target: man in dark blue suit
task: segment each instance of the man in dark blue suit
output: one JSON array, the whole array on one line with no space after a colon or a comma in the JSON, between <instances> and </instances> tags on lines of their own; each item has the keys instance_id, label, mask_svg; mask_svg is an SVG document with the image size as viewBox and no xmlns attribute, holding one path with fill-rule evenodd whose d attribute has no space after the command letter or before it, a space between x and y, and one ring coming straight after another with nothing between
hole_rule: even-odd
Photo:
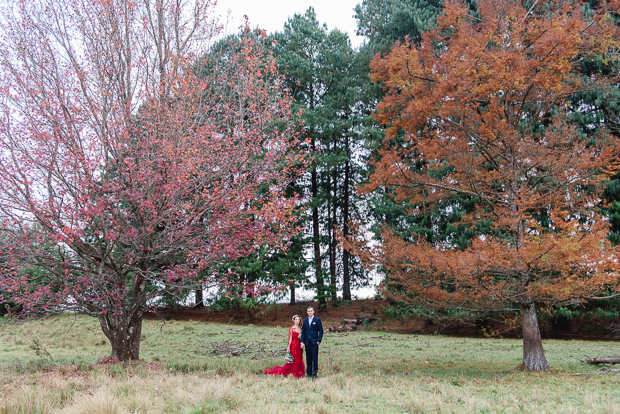
<instances>
[{"instance_id":1,"label":"man in dark blue suit","mask_svg":"<svg viewBox=\"0 0 620 414\"><path fill-rule=\"evenodd\" d=\"M318 365L318 354L319 346L322 340L323 333L323 329L321 321L319 318L314 316L314 309L310 305L307 309L308 318L303 320L303 328L300 340L302 349L305 349L306 355L307 370L306 372L308 377L315 379L317 377Z\"/></svg>"}]
</instances>

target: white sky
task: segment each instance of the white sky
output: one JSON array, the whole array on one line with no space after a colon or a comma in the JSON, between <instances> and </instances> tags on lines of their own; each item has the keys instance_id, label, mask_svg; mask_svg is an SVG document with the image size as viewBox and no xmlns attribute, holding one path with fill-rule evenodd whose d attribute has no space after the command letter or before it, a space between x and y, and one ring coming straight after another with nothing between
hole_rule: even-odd
<instances>
[{"instance_id":1,"label":"white sky","mask_svg":"<svg viewBox=\"0 0 620 414\"><path fill-rule=\"evenodd\" d=\"M364 39L355 35L356 27L356 21L354 17L354 7L363 0L219 0L215 10L217 15L221 16L221 22L225 23L228 9L232 12L231 20L228 24L228 33L234 33L242 23L244 14L248 16L251 28L260 27L270 33L283 30L284 23L296 13L303 14L310 6L314 7L318 20L320 24L326 23L330 31L335 28L348 33L353 47L359 46Z\"/></svg>"}]
</instances>

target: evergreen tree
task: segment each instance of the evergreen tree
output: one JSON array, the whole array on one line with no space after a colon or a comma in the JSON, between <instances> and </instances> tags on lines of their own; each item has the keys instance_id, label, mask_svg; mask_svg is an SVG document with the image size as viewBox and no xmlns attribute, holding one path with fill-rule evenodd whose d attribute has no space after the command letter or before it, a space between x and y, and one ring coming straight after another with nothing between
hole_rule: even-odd
<instances>
[{"instance_id":1,"label":"evergreen tree","mask_svg":"<svg viewBox=\"0 0 620 414\"><path fill-rule=\"evenodd\" d=\"M398 40L403 40L406 36L415 41L419 41L422 33L428 30L435 24L437 16L441 11L441 0L365 0L354 8L358 22L358 35L367 36L370 45L390 47L392 43Z\"/></svg>"},{"instance_id":2,"label":"evergreen tree","mask_svg":"<svg viewBox=\"0 0 620 414\"><path fill-rule=\"evenodd\" d=\"M276 288L288 287L291 293L290 302L295 304L295 288L306 285L307 279L305 274L309 264L305 259L303 253L305 239L302 234L295 234L287 243L285 249L272 247L265 245L260 247L258 251L246 257L231 259L218 266L217 271L225 281L219 285L219 291L214 298L204 298L202 289L195 290L195 302L197 307L202 306L204 301L216 302L225 294L228 300L221 301L220 305L245 307L249 309L257 303L266 300ZM271 49L271 41L266 35L264 31L259 28L252 30L246 27L237 34L230 35L214 44L202 60L197 70L206 73L220 66L225 66L228 61L244 47L244 39L251 38L256 42L257 47ZM290 198L298 198L303 190L298 183L299 179L292 179L286 190L286 196ZM298 218L296 227L301 228L303 224L302 217L305 207L302 203L298 205L295 214ZM298 153L300 148L296 147L290 150ZM266 186L264 190L269 191Z\"/></svg>"},{"instance_id":3,"label":"evergreen tree","mask_svg":"<svg viewBox=\"0 0 620 414\"><path fill-rule=\"evenodd\" d=\"M310 174L303 182L310 212L306 220L307 228L312 230L310 237L315 273L315 286L319 303L322 308L329 296L335 304L338 276L342 270L343 299L351 299L351 285L356 279L353 275L360 276L359 268L346 250L340 252L337 245L335 228L347 235L349 218L356 212L355 190L359 181L359 163L356 164L354 155L361 150L360 135L361 113L359 109L360 72L356 70L356 56L347 35L337 30L329 31L325 25L320 25L313 8L309 8L304 15L295 14L286 24L283 31L273 35L274 47L280 71L284 75L288 87L299 108L303 110L302 115L304 121L303 134L311 161ZM325 265L328 261L329 277ZM363 275L356 280L363 282Z\"/></svg>"}]
</instances>

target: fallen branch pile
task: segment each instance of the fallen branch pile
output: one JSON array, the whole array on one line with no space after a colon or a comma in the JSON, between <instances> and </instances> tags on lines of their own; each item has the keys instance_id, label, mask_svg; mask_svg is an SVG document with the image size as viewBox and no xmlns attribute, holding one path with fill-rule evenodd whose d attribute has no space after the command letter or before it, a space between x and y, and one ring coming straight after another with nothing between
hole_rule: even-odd
<instances>
[{"instance_id":1,"label":"fallen branch pile","mask_svg":"<svg viewBox=\"0 0 620 414\"><path fill-rule=\"evenodd\" d=\"M359 343L359 340L358 343L350 346L353 347L379 347L382 345L375 344L363 343Z\"/></svg>"},{"instance_id":2,"label":"fallen branch pile","mask_svg":"<svg viewBox=\"0 0 620 414\"><path fill-rule=\"evenodd\" d=\"M372 322L376 320L375 316L371 314L365 314L356 319L348 319L346 318L342 319L342 323L339 325L332 325L329 329L330 332L346 332L355 331L360 324Z\"/></svg>"},{"instance_id":3,"label":"fallen branch pile","mask_svg":"<svg viewBox=\"0 0 620 414\"><path fill-rule=\"evenodd\" d=\"M620 369L613 368L610 366L604 366L598 369L596 374L597 376L604 375L610 375L614 376L619 373L620 373ZM589 373L574 373L576 374L571 374L571 376L584 376L586 380L590 378L591 374Z\"/></svg>"},{"instance_id":4,"label":"fallen branch pile","mask_svg":"<svg viewBox=\"0 0 620 414\"><path fill-rule=\"evenodd\" d=\"M590 358L587 355L586 358L579 361L586 363L593 364L620 364L620 356L611 356Z\"/></svg>"},{"instance_id":5,"label":"fallen branch pile","mask_svg":"<svg viewBox=\"0 0 620 414\"><path fill-rule=\"evenodd\" d=\"M243 354L252 354L252 359L257 360L271 358L286 354L286 349L282 348L276 348L270 347L268 343L245 343L241 341L236 341L229 339L222 342L213 341L209 342L202 342L199 346L200 350L199 353L209 354L221 356L239 356Z\"/></svg>"},{"instance_id":6,"label":"fallen branch pile","mask_svg":"<svg viewBox=\"0 0 620 414\"><path fill-rule=\"evenodd\" d=\"M597 375L615 375L620 372L620 369L616 369L609 366L604 366L600 368L599 367Z\"/></svg>"},{"instance_id":7,"label":"fallen branch pile","mask_svg":"<svg viewBox=\"0 0 620 414\"><path fill-rule=\"evenodd\" d=\"M615 356L599 357L591 358L587 356L585 359L580 359L581 362L591 364L605 364L604 366L600 367L597 371L596 375L612 375L614 376L620 372L620 369L613 368L609 365L620 364L620 356ZM586 380L590 378L591 374L587 373L577 373L570 376L584 376Z\"/></svg>"}]
</instances>

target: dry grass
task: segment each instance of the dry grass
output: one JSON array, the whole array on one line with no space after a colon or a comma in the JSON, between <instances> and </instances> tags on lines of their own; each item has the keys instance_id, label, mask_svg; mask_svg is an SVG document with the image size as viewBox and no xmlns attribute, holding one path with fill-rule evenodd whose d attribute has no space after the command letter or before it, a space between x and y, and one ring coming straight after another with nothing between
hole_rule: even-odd
<instances>
[{"instance_id":1,"label":"dry grass","mask_svg":"<svg viewBox=\"0 0 620 414\"><path fill-rule=\"evenodd\" d=\"M161 327L158 322L145 321L142 357L151 364L101 366L92 364L110 352L95 320L79 316L72 329L68 329L74 318L65 316L19 326L3 325L0 329L0 413L218 413L222 412L265 413L361 413L419 413L434 412L459 413L620 413L620 378L594 375L589 379L569 376L575 372L595 372L595 368L583 365L575 359L583 354L598 355L618 353L618 344L614 342L544 341L547 356L553 368L551 372L533 374L512 369L519 363L522 351L519 340L450 338L438 336L382 335L376 332L357 332L346 336L335 334L326 335L320 357L320 379L313 381L260 375L262 368L281 363L280 358L254 361L251 353L235 357L215 356L201 351L200 343L230 339L272 347L285 346L286 328L258 328L251 326L216 325L193 322L173 322ZM37 357L30 346L33 337L50 352L56 363L55 367Z\"/></svg>"}]
</instances>

